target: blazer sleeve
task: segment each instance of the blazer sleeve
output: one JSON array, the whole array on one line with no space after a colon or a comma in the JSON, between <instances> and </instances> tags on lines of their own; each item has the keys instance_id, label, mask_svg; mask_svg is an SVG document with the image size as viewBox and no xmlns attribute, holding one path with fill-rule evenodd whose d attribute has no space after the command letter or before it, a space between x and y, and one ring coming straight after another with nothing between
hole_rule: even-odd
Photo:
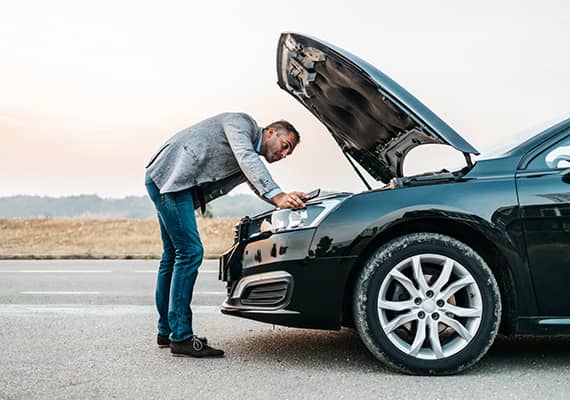
<instances>
[{"instance_id":1,"label":"blazer sleeve","mask_svg":"<svg viewBox=\"0 0 570 400\"><path fill-rule=\"evenodd\" d=\"M256 188L248 181L247 182L247 183L252 191L262 200L272 205L274 205L269 198L263 195L259 194Z\"/></svg>"},{"instance_id":2,"label":"blazer sleeve","mask_svg":"<svg viewBox=\"0 0 570 400\"><path fill-rule=\"evenodd\" d=\"M252 123L244 114L236 114L227 118L223 123L223 127L227 140L242 171L256 194L262 197L267 193L280 188L271 176L267 168L260 158L259 154L255 151L252 139Z\"/></svg>"}]
</instances>

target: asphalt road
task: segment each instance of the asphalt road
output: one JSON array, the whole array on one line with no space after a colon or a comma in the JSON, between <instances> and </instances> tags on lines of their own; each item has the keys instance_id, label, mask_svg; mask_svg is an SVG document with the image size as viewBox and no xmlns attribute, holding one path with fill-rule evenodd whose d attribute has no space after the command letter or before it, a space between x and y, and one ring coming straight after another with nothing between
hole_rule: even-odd
<instances>
[{"instance_id":1,"label":"asphalt road","mask_svg":"<svg viewBox=\"0 0 570 400\"><path fill-rule=\"evenodd\" d=\"M158 349L155 343L155 314L153 297L156 261L114 261L1 261L0 267L0 399L152 399L156 398L169 399L337 399L473 399L570 399L570 337L537 337L499 338L484 359L474 368L459 376L447 377L417 377L402 375L385 368L369 355L354 331L345 328L339 332L317 331L278 327L222 315L217 308L224 296L224 286L217 280L216 261L206 261L201 269L194 297L195 331L228 353L224 359L206 360L170 357L168 349Z\"/></svg>"}]
</instances>

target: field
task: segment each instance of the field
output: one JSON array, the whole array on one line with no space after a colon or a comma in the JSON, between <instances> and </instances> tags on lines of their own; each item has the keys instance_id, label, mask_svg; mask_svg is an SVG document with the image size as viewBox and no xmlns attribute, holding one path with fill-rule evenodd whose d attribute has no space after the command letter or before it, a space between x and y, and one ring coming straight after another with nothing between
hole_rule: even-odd
<instances>
[{"instance_id":1,"label":"field","mask_svg":"<svg viewBox=\"0 0 570 400\"><path fill-rule=\"evenodd\" d=\"M37 218L17 219L0 219L0 259L66 259L113 258L132 259L161 258L161 244L159 227L156 220L103 219L99 218ZM198 226L205 251L205 258L214 258L231 246L233 239L233 227L238 220L234 218L198 218Z\"/></svg>"}]
</instances>

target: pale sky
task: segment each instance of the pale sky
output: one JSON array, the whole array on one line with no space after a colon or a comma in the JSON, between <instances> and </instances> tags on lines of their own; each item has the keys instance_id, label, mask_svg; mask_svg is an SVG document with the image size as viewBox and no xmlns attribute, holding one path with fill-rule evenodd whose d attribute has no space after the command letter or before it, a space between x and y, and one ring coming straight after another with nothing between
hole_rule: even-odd
<instances>
[{"instance_id":1,"label":"pale sky","mask_svg":"<svg viewBox=\"0 0 570 400\"><path fill-rule=\"evenodd\" d=\"M360 192L364 187L322 124L294 99L276 85L275 53L280 32L294 31L320 38L354 53L382 70L423 102L478 149L484 149L513 133L569 113L570 107L570 2L566 1L291 1L281 2L257 1L59 1L0 0L0 196L23 194L51 195L96 194L107 198L144 194L144 166L154 151L172 134L209 116L226 111L249 112L261 126L281 118L290 120L301 133L302 143L291 157L268 168L285 191L319 188ZM428 147L412 152L405 170L409 173L444 167L456 156L453 151L436 152Z\"/></svg>"}]
</instances>

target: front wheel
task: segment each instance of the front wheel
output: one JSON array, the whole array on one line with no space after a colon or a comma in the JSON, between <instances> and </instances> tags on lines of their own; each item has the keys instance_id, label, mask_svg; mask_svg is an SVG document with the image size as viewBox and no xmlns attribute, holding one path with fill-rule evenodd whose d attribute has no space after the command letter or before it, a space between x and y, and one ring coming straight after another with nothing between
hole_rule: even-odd
<instances>
[{"instance_id":1,"label":"front wheel","mask_svg":"<svg viewBox=\"0 0 570 400\"><path fill-rule=\"evenodd\" d=\"M441 375L457 373L473 365L484 355L493 342L499 327L501 312L500 294L495 278L484 260L469 246L451 237L433 233L414 233L397 238L380 247L367 261L358 278L354 294L354 318L359 335L367 347L376 357L390 366L406 373L428 375Z\"/></svg>"}]
</instances>

